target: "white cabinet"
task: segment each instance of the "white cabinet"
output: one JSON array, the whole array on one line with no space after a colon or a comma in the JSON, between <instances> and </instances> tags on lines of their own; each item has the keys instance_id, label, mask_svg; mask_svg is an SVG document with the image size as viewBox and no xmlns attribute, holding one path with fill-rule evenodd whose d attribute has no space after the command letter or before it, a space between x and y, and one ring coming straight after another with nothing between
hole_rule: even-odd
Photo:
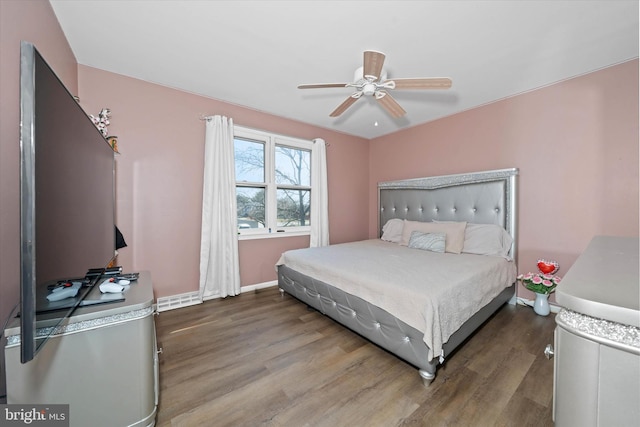
<instances>
[{"instance_id":1,"label":"white cabinet","mask_svg":"<svg viewBox=\"0 0 640 427\"><path fill-rule=\"evenodd\" d=\"M148 272L142 272L138 281L132 283L124 293L125 302L78 308L58 335L49 338L33 360L25 364L20 364L20 346L16 339L19 334L19 323L10 325L6 330L8 341L5 351L7 374L7 403L34 404L69 404L70 425L81 427L149 426L154 425L158 395L158 364L151 277ZM98 287L92 290L87 299L100 298Z\"/></svg>"},{"instance_id":2,"label":"white cabinet","mask_svg":"<svg viewBox=\"0 0 640 427\"><path fill-rule=\"evenodd\" d=\"M592 336L572 326L573 321L565 322L564 315L579 317L577 313L562 312L557 317L557 326L555 334L554 420L557 426L578 426L582 427L597 426L605 427L612 426L624 427L640 425L640 351L632 351L596 336ZM602 320L594 319L597 323Z\"/></svg>"},{"instance_id":3,"label":"white cabinet","mask_svg":"<svg viewBox=\"0 0 640 427\"><path fill-rule=\"evenodd\" d=\"M556 426L605 427L613 426L620 427L640 425L640 294L638 238L629 238L599 236L594 238L585 253L581 255L557 288L557 302L564 307L556 317L554 377L554 404L553 413Z\"/></svg>"}]
</instances>

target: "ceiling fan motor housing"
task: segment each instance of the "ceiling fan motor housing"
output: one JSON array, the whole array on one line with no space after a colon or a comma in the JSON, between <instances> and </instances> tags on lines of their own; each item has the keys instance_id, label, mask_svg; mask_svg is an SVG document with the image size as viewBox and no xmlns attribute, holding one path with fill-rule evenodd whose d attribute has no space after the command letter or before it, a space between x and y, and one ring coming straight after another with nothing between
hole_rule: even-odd
<instances>
[{"instance_id":1,"label":"ceiling fan motor housing","mask_svg":"<svg viewBox=\"0 0 640 427\"><path fill-rule=\"evenodd\" d=\"M353 81L356 82L377 81L383 81L387 79L387 73L385 69L384 69L380 72L380 76L376 79L375 80L365 79L364 74L364 68L365 67L361 66L360 67L356 69L354 73L354 77Z\"/></svg>"}]
</instances>

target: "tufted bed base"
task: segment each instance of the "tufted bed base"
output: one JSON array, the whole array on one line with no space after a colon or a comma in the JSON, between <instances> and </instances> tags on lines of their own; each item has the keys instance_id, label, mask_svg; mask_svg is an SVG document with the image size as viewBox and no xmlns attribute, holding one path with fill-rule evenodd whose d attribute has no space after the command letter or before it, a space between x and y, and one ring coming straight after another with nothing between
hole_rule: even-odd
<instances>
[{"instance_id":1,"label":"tufted bed base","mask_svg":"<svg viewBox=\"0 0 640 427\"><path fill-rule=\"evenodd\" d=\"M517 168L386 182L378 183L379 215L379 228L381 235L383 225L389 220L395 218L417 221L465 221L469 223L496 224L504 228L513 238L510 255L516 261L516 184ZM286 292L418 368L425 385L429 385L434 378L439 359L428 360L428 348L423 339L424 333L408 325L386 311L354 295L345 292L332 285L299 272L285 265L278 265L278 281L281 292ZM515 284L512 284L467 320L442 346L446 357L466 339L506 302L515 304Z\"/></svg>"},{"instance_id":2,"label":"tufted bed base","mask_svg":"<svg viewBox=\"0 0 640 427\"><path fill-rule=\"evenodd\" d=\"M346 293L339 289L300 273L282 264L278 269L278 279L281 292L285 292L331 318L386 350L417 367L425 386L429 385L435 376L438 359L427 361L428 348L423 339L424 334L381 309L356 296ZM473 316L457 331L453 334L444 346L445 354L449 354L455 349L503 305L512 299L515 291L515 284L505 289L493 300Z\"/></svg>"}]
</instances>

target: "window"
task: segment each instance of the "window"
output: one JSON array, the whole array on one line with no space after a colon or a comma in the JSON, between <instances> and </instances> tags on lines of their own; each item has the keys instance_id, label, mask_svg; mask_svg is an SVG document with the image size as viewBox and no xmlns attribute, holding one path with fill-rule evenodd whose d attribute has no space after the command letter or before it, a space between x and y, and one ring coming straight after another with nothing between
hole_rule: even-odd
<instances>
[{"instance_id":1,"label":"window","mask_svg":"<svg viewBox=\"0 0 640 427\"><path fill-rule=\"evenodd\" d=\"M273 233L310 232L311 168L311 156L312 142L282 136L235 126L234 134L237 214L238 232L242 235L266 235Z\"/></svg>"}]
</instances>

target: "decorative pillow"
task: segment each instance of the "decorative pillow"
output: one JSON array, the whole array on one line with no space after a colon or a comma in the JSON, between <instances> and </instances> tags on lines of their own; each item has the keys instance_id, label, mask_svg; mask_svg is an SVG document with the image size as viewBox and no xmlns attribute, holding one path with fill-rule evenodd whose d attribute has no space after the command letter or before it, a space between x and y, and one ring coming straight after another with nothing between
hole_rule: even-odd
<instances>
[{"instance_id":1,"label":"decorative pillow","mask_svg":"<svg viewBox=\"0 0 640 427\"><path fill-rule=\"evenodd\" d=\"M512 259L509 255L513 240L507 231L502 227L496 224L486 224L466 223L465 236L462 252L472 254L496 256L500 256L508 260ZM451 224L456 222L438 221L433 221L442 224Z\"/></svg>"},{"instance_id":2,"label":"decorative pillow","mask_svg":"<svg viewBox=\"0 0 640 427\"><path fill-rule=\"evenodd\" d=\"M391 219L386 222L382 229L383 233L380 239L387 241L395 243L399 243L402 238L402 233L404 225L404 220L395 218L397 219Z\"/></svg>"},{"instance_id":3,"label":"decorative pillow","mask_svg":"<svg viewBox=\"0 0 640 427\"><path fill-rule=\"evenodd\" d=\"M453 222L441 223L429 222L407 221L405 219L402 235L401 245L407 246L412 232L415 231L419 231L425 233L444 233L446 237L445 246L445 251L447 252L460 254L464 245L464 235L466 226L466 222Z\"/></svg>"},{"instance_id":4,"label":"decorative pillow","mask_svg":"<svg viewBox=\"0 0 640 427\"><path fill-rule=\"evenodd\" d=\"M501 226L494 224L467 224L463 252L473 254L499 256L510 260L509 253L513 240L507 231Z\"/></svg>"},{"instance_id":5,"label":"decorative pillow","mask_svg":"<svg viewBox=\"0 0 640 427\"><path fill-rule=\"evenodd\" d=\"M435 252L444 253L445 251L445 242L446 240L445 233L425 233L418 231L412 231L408 245L409 248L413 248Z\"/></svg>"}]
</instances>

